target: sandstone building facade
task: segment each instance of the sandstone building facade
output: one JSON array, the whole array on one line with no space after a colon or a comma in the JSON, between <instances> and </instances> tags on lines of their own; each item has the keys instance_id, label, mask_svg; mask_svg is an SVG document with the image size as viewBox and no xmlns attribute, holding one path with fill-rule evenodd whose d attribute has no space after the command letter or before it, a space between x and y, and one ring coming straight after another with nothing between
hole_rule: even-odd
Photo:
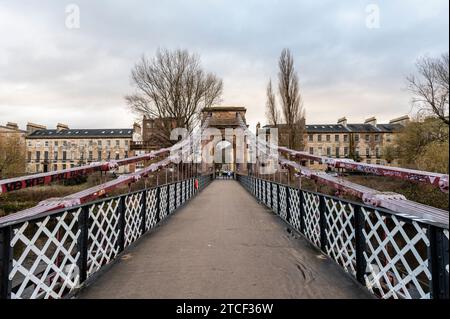
<instances>
[{"instance_id":1,"label":"sandstone building facade","mask_svg":"<svg viewBox=\"0 0 450 319\"><path fill-rule=\"evenodd\" d=\"M408 115L391 120L388 124L378 124L375 117L368 118L362 123L358 123L354 124L348 123L345 117L338 120L336 124L315 124L305 125L303 140L304 150L311 154L336 158L351 158L358 162L386 165L399 166L398 158L396 152L395 141L398 134L409 120ZM288 134L288 130L284 124L275 126L278 128L279 142L280 146L287 146L286 141ZM326 167L312 161L305 161L303 164L313 168L322 169ZM267 125L262 128L269 128L274 126ZM257 131L261 127L257 124Z\"/></svg>"},{"instance_id":2,"label":"sandstone building facade","mask_svg":"<svg viewBox=\"0 0 450 319\"><path fill-rule=\"evenodd\" d=\"M131 143L136 134L140 135L140 127L117 129L71 129L66 125L62 124L58 124L56 129L48 129L44 126L28 123L27 127L26 146L26 151L27 173L34 173L52 171L70 168L95 162L123 159L134 155L134 151L130 150ZM119 168L118 173L127 173L134 170L134 165L127 165Z\"/></svg>"}]
</instances>

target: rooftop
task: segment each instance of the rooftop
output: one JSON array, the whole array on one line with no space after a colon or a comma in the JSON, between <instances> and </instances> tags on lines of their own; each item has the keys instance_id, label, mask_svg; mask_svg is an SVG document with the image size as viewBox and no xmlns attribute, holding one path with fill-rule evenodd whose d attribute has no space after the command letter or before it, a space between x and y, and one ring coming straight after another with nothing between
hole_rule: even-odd
<instances>
[{"instance_id":1,"label":"rooftop","mask_svg":"<svg viewBox=\"0 0 450 319\"><path fill-rule=\"evenodd\" d=\"M39 130L35 131L27 136L27 138L35 139L42 138L75 138L110 137L108 138L117 137L124 138L129 137L130 139L133 135L133 129L129 128L125 128L121 129L75 129L59 130L53 129Z\"/></svg>"}]
</instances>

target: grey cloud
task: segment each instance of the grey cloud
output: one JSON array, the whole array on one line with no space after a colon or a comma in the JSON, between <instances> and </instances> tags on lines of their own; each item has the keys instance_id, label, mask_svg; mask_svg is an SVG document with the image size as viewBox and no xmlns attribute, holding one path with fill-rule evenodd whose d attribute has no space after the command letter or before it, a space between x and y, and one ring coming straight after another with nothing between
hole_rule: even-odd
<instances>
[{"instance_id":1,"label":"grey cloud","mask_svg":"<svg viewBox=\"0 0 450 319\"><path fill-rule=\"evenodd\" d=\"M225 91L223 103L248 106L248 117L252 126L258 121L264 122L265 85L269 77L276 78L276 62L281 49L288 46L294 53L303 91L308 122L333 122L341 115L360 121L367 116L376 115L385 120L410 111L408 92L404 90L404 76L413 71L415 58L423 54L437 54L448 50L448 1L275 1L206 1L199 0L179 1L100 1L74 0L81 10L81 29L67 30L64 24L64 1L0 1L0 18L4 13L15 18L6 20L0 31L3 42L0 47L0 123L12 120L23 124L28 120L53 126L57 121L67 121L73 126L129 126L135 117L126 108L122 95L130 91L129 70L143 52L151 56L158 47L185 48L199 53L206 68L224 78ZM382 28L370 30L365 27L365 5L379 2Z\"/></svg>"}]
</instances>

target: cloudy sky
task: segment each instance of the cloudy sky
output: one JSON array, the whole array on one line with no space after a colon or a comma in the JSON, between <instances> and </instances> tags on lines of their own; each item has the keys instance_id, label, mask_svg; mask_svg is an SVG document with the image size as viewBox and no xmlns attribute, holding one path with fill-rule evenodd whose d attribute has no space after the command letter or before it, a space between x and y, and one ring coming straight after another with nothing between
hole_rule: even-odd
<instances>
[{"instance_id":1,"label":"cloudy sky","mask_svg":"<svg viewBox=\"0 0 450 319\"><path fill-rule=\"evenodd\" d=\"M224 79L223 105L245 105L248 109L248 120L253 128L257 121L264 122L265 87L269 78L277 79L277 58L284 47L291 48L299 75L308 123L335 123L338 117L345 116L352 122L359 122L375 114L380 122L385 122L392 118L411 113L410 96L405 89L405 76L414 71L414 61L421 55L437 55L449 50L449 0L384 0L355 1L257 0L244 1L222 0L95 1L31 0L0 0L0 125L9 121L18 122L22 128L29 121L53 127L59 122L67 123L71 127L86 128L105 127L130 127L136 116L127 109L123 96L132 92L130 81L130 70L142 54L153 55L158 47L170 48L185 48L200 55L203 67ZM76 4L80 11L80 28L68 28L66 23L72 11L66 14L67 4ZM376 8L380 19L376 21Z\"/></svg>"}]
</instances>

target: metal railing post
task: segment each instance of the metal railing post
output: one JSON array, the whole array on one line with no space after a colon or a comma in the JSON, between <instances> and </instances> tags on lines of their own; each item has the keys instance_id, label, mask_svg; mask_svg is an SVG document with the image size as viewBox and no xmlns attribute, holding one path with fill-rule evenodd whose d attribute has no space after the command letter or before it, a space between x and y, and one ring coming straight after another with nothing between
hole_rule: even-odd
<instances>
[{"instance_id":1,"label":"metal railing post","mask_svg":"<svg viewBox=\"0 0 450 319\"><path fill-rule=\"evenodd\" d=\"M80 256L78 260L78 264L80 277L80 285L87 279L88 255L88 241L89 223L88 225L89 219L89 206L84 206L82 209L78 218L78 226L80 230L80 235L78 239L78 249L80 253Z\"/></svg>"},{"instance_id":2,"label":"metal railing post","mask_svg":"<svg viewBox=\"0 0 450 319\"><path fill-rule=\"evenodd\" d=\"M161 215L161 187L158 187L156 190L156 214L155 219L156 217L156 222L159 223L161 219L160 217Z\"/></svg>"},{"instance_id":3,"label":"metal railing post","mask_svg":"<svg viewBox=\"0 0 450 319\"><path fill-rule=\"evenodd\" d=\"M146 203L147 191L148 190L144 189L142 194L141 201L142 206L141 213L141 221L142 219L141 226L142 233L143 235L146 231Z\"/></svg>"},{"instance_id":4,"label":"metal railing post","mask_svg":"<svg viewBox=\"0 0 450 319\"><path fill-rule=\"evenodd\" d=\"M364 215L362 211L360 206L355 206L354 215L355 242L356 276L357 281L361 283L361 284L365 286L365 280L364 276L366 271L366 261L364 257L364 252L366 248L365 240L363 230L365 226L365 222Z\"/></svg>"},{"instance_id":5,"label":"metal railing post","mask_svg":"<svg viewBox=\"0 0 450 319\"><path fill-rule=\"evenodd\" d=\"M125 246L125 230L126 224L125 215L126 211L125 204L125 196L121 196L119 199L119 203L117 213L119 214L119 218L118 223L119 231L118 242L119 252L123 251Z\"/></svg>"},{"instance_id":6,"label":"metal railing post","mask_svg":"<svg viewBox=\"0 0 450 319\"><path fill-rule=\"evenodd\" d=\"M430 244L428 251L428 258L431 275L430 290L431 298L436 299L449 299L449 274L446 269L449 261L449 242L444 234L443 229L430 225L428 227L428 233Z\"/></svg>"},{"instance_id":7,"label":"metal railing post","mask_svg":"<svg viewBox=\"0 0 450 319\"><path fill-rule=\"evenodd\" d=\"M290 188L289 186L285 186L286 188L286 220L290 225L291 223L291 213L290 196Z\"/></svg>"},{"instance_id":8,"label":"metal railing post","mask_svg":"<svg viewBox=\"0 0 450 319\"><path fill-rule=\"evenodd\" d=\"M9 273L12 267L13 254L13 250L11 246L12 232L12 227L8 226L0 229L0 299L11 299L11 282L9 279Z\"/></svg>"},{"instance_id":9,"label":"metal railing post","mask_svg":"<svg viewBox=\"0 0 450 319\"><path fill-rule=\"evenodd\" d=\"M320 216L319 220L320 228L320 247L323 252L326 252L327 239L326 238L326 208L325 197L321 195L319 195L319 208Z\"/></svg>"},{"instance_id":10,"label":"metal railing post","mask_svg":"<svg viewBox=\"0 0 450 319\"><path fill-rule=\"evenodd\" d=\"M304 191L300 189L299 192L299 202L300 208L299 206L300 230L299 228L300 233L304 234L305 224L305 220L304 201Z\"/></svg>"}]
</instances>

